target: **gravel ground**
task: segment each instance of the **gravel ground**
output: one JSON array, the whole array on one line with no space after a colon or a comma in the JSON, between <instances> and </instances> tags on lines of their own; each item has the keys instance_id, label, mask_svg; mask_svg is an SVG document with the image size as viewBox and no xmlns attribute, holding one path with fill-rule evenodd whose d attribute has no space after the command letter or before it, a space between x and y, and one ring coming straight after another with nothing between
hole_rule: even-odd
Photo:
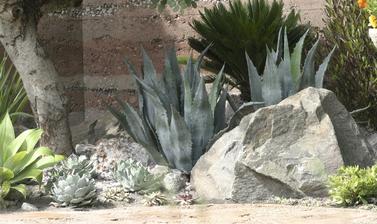
<instances>
[{"instance_id":1,"label":"gravel ground","mask_svg":"<svg viewBox=\"0 0 377 224\"><path fill-rule=\"evenodd\" d=\"M263 204L245 205L236 205L228 204L226 205L201 205L189 207L144 207L138 206L103 210L75 211L63 209L35 212L11 212L0 214L1 218L0 224L33 224L52 223L56 224L75 223L79 224L94 223L108 224L112 223L130 223L134 224L141 223L169 223L173 224L178 223L192 224L197 223L214 223L219 224L223 223L274 224L373 224L377 223L377 212L359 209L330 208L280 205Z\"/></svg>"}]
</instances>

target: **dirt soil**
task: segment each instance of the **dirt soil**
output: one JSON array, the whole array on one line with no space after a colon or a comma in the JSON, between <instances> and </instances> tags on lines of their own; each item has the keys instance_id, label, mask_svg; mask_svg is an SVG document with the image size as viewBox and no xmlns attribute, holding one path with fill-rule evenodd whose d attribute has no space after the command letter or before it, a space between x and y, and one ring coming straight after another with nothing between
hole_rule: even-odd
<instances>
[{"instance_id":1,"label":"dirt soil","mask_svg":"<svg viewBox=\"0 0 377 224\"><path fill-rule=\"evenodd\" d=\"M354 209L312 207L277 205L227 205L202 205L187 207L144 207L140 206L102 210L75 211L64 209L58 209L46 211L32 212L10 212L0 214L0 224L40 224L45 223L64 224L68 223L87 224L105 224L130 223L134 224L141 223L145 224L154 223L169 223L189 224L194 223L213 223L217 224L226 223L269 224L377 224L377 211Z\"/></svg>"}]
</instances>

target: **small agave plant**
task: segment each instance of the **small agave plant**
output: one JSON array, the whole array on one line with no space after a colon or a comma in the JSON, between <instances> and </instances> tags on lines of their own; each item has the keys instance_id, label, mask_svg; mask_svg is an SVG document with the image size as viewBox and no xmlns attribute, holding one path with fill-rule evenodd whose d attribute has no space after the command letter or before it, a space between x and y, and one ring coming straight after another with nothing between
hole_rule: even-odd
<instances>
[{"instance_id":1,"label":"small agave plant","mask_svg":"<svg viewBox=\"0 0 377 224\"><path fill-rule=\"evenodd\" d=\"M146 167L139 162L137 162L131 159L124 161L120 161L117 165L114 171L114 177L123 187L125 189L129 192L151 192L161 189L161 181L162 177L159 177L152 174L147 167Z\"/></svg>"},{"instance_id":2,"label":"small agave plant","mask_svg":"<svg viewBox=\"0 0 377 224\"><path fill-rule=\"evenodd\" d=\"M310 50L305 60L303 68L301 70L301 63L303 46L308 32L303 35L295 47L292 54L290 54L288 43L288 38L285 30L283 43L282 45L280 37L277 46L277 51L271 50L267 50L267 55L265 68L263 76L259 75L255 66L246 53L246 57L251 91L251 97L254 108L262 107L260 104L256 105L255 103L262 103L262 106L267 106L279 103L282 100L310 86L322 89L324 77L327 67L335 48L330 53L324 60L317 71L315 71L315 57L319 43L319 39ZM281 45L284 49L279 49Z\"/></svg>"},{"instance_id":3,"label":"small agave plant","mask_svg":"<svg viewBox=\"0 0 377 224\"><path fill-rule=\"evenodd\" d=\"M217 132L225 128L225 107L227 91L222 88L223 70L217 77L209 94L206 90L204 80L199 74L200 66L204 52L199 58L195 65L190 57L183 76L178 65L175 49L171 49L168 53L165 60L165 68L162 77L158 78L154 67L151 60L143 50L143 79L140 79L132 65L127 62L130 71L137 83L139 92L139 112L135 111L129 104L118 101L122 108L122 112L111 107L110 110L113 114L121 123L134 140L144 146L159 165L168 165L172 168L176 168L185 172L190 172L192 168L200 157L204 154L208 142Z\"/></svg>"},{"instance_id":4,"label":"small agave plant","mask_svg":"<svg viewBox=\"0 0 377 224\"><path fill-rule=\"evenodd\" d=\"M57 202L62 206L66 206L79 207L88 206L95 202L97 195L94 179L85 175L80 176L79 174L70 174L65 177L60 178L57 182L55 182L51 191L53 198Z\"/></svg>"}]
</instances>

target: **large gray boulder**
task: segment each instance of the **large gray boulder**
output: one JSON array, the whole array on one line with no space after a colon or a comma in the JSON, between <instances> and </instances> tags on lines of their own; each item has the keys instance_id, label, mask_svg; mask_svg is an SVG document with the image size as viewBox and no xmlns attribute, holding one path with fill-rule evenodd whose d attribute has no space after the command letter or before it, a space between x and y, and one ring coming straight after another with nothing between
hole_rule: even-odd
<instances>
[{"instance_id":1,"label":"large gray boulder","mask_svg":"<svg viewBox=\"0 0 377 224\"><path fill-rule=\"evenodd\" d=\"M353 165L368 166L373 164L374 154L372 150L368 148L354 120L332 92L324 89L308 88L288 98L278 104L260 109L244 117L238 126L227 132L217 139L209 150L197 163L192 171L192 183L197 192L202 198L214 201L221 200L231 200L237 202L248 202L269 199L274 196L283 197L302 197L306 196L319 197L327 196L327 180L329 175L334 174L341 165Z\"/></svg>"}]
</instances>

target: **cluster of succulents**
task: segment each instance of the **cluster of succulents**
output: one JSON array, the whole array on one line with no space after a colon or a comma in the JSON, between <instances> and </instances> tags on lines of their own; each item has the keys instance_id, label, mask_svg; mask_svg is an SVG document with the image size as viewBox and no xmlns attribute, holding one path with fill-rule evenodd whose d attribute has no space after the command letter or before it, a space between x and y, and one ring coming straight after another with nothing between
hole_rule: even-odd
<instances>
[{"instance_id":1,"label":"cluster of succulents","mask_svg":"<svg viewBox=\"0 0 377 224\"><path fill-rule=\"evenodd\" d=\"M97 195L96 186L95 188L94 172L93 163L84 156L79 156L72 154L67 160L63 161L58 165L52 169L48 173L48 178L46 188L52 195L55 201L62 206L70 206L77 207L88 206L95 202Z\"/></svg>"},{"instance_id":2,"label":"cluster of succulents","mask_svg":"<svg viewBox=\"0 0 377 224\"><path fill-rule=\"evenodd\" d=\"M137 162L132 159L123 160L118 163L114 171L114 177L123 187L126 191L131 192L137 192L146 193L150 192L157 191L161 188L162 184L161 185L162 178L151 173L148 167L145 166L139 162Z\"/></svg>"}]
</instances>

